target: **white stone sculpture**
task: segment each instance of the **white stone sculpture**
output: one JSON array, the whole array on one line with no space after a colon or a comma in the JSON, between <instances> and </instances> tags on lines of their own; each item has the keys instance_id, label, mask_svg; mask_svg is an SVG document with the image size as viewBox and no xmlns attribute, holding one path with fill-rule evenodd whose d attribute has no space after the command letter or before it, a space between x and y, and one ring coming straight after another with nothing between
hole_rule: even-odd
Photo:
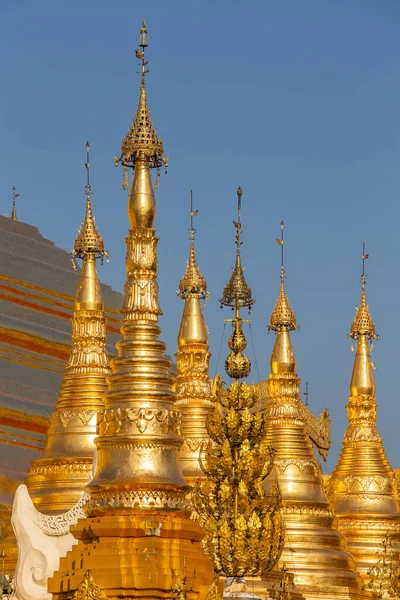
<instances>
[{"instance_id":1,"label":"white stone sculpture","mask_svg":"<svg viewBox=\"0 0 400 600\"><path fill-rule=\"evenodd\" d=\"M15 592L14 599L19 600L51 600L52 596L47 592L47 581L59 567L60 558L66 555L77 541L70 532L70 527L76 523L79 518L85 517L83 508L89 497L85 492L76 505L70 510L64 514L52 516L42 514L36 510L31 499L26 485L22 484L18 488L15 494L12 515L12 522L18 545L18 560L15 575Z\"/></svg>"}]
</instances>

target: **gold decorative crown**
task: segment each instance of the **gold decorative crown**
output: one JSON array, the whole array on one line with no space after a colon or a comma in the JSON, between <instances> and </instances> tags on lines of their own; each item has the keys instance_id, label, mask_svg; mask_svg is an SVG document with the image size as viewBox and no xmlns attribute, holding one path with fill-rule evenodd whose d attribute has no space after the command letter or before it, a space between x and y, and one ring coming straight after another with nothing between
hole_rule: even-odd
<instances>
[{"instance_id":1,"label":"gold decorative crown","mask_svg":"<svg viewBox=\"0 0 400 600\"><path fill-rule=\"evenodd\" d=\"M364 285L363 284L362 288L360 304L357 310L355 318L352 324L349 336L354 339L358 339L360 336L365 335L370 340L374 339L378 339L379 336L377 335L375 330L375 326L370 315L369 309L366 301L366 297Z\"/></svg>"},{"instance_id":2,"label":"gold decorative crown","mask_svg":"<svg viewBox=\"0 0 400 600\"><path fill-rule=\"evenodd\" d=\"M294 311L291 307L285 292L284 283L285 282L281 281L280 288L280 292L270 319L270 323L267 329L275 331L283 330L292 331L299 328Z\"/></svg>"},{"instance_id":3,"label":"gold decorative crown","mask_svg":"<svg viewBox=\"0 0 400 600\"><path fill-rule=\"evenodd\" d=\"M198 296L201 298L205 298L207 294L207 286L206 281L202 275L196 262L194 245L193 242L190 246L190 252L188 261L186 271L180 282L179 287L178 294L182 299L186 299L189 295L193 294Z\"/></svg>"},{"instance_id":4,"label":"gold decorative crown","mask_svg":"<svg viewBox=\"0 0 400 600\"><path fill-rule=\"evenodd\" d=\"M104 250L104 242L100 234L93 215L91 205L90 196L88 196L86 202L86 213L84 221L78 231L72 253L77 258L82 258L86 254L94 254L102 257L106 254L108 257L108 252Z\"/></svg>"}]
</instances>

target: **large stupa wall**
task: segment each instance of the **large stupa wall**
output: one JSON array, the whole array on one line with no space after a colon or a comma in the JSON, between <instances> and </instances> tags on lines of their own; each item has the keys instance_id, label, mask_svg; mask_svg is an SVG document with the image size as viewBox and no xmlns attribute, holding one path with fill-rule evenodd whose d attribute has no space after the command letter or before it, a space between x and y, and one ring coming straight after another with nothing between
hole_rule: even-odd
<instances>
[{"instance_id":1,"label":"large stupa wall","mask_svg":"<svg viewBox=\"0 0 400 600\"><path fill-rule=\"evenodd\" d=\"M55 404L68 354L71 337L71 318L79 274L73 268L69 254L42 236L37 228L31 225L0 216L0 539L2 526L5 522L16 486L23 481L32 460L38 458L44 442L48 418ZM115 344L119 337L121 295L104 284L102 288L107 317L108 350L111 354L115 353ZM107 274L105 266L99 275Z\"/></svg>"}]
</instances>

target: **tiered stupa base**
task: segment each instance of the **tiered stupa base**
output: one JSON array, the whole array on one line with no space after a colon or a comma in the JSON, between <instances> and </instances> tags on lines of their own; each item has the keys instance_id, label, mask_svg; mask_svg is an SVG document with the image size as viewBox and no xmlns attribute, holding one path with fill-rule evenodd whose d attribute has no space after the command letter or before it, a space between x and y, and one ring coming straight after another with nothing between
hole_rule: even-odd
<instances>
[{"instance_id":1,"label":"tiered stupa base","mask_svg":"<svg viewBox=\"0 0 400 600\"><path fill-rule=\"evenodd\" d=\"M48 591L53 594L53 600L69 600L82 582L86 572L90 570L96 583L111 600L117 598L139 598L143 600L170 600L174 586L186 575L187 579L187 598L205 598L214 578L213 566L202 550L200 544L203 534L199 526L187 518L184 513L169 513L160 511L156 514L149 512L138 515L113 515L82 519L70 530L80 542L60 562L60 570L49 580ZM189 590L193 583L193 591Z\"/></svg>"},{"instance_id":2,"label":"tiered stupa base","mask_svg":"<svg viewBox=\"0 0 400 600\"><path fill-rule=\"evenodd\" d=\"M351 519L347 518L343 515L338 517L338 529L346 537L348 548L356 560L358 570L367 582L369 579L368 571L376 565L383 552L382 543L387 535L393 544L394 555L398 559L400 547L400 522L397 514L389 515L381 515L372 513L367 515L360 514L356 518L353 514Z\"/></svg>"}]
</instances>

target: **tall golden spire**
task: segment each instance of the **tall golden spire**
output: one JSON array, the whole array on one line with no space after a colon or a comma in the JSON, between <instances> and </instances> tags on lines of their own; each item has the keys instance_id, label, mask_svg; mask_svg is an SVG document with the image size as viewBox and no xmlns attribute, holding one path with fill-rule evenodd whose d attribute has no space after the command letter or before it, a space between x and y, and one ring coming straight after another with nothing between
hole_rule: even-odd
<instances>
[{"instance_id":1,"label":"tall golden spire","mask_svg":"<svg viewBox=\"0 0 400 600\"><path fill-rule=\"evenodd\" d=\"M20 196L18 195L20 194L16 193L16 189L14 185L13 187L13 195L12 210L11 219L15 221L19 220L18 219L17 217L16 204L16 198Z\"/></svg>"},{"instance_id":2,"label":"tall golden spire","mask_svg":"<svg viewBox=\"0 0 400 600\"><path fill-rule=\"evenodd\" d=\"M180 453L180 461L185 479L191 486L197 478L202 475L199 463L199 454L201 446L208 438L206 427L207 418L214 406L209 375L209 363L210 355L208 345L208 335L201 307L201 300L207 298L207 284L198 267L195 255L195 237L194 218L198 212L193 209L193 198L191 190L190 195L190 248L186 271L180 282L177 293L185 302L178 338L178 351L176 355L177 375L174 383L176 395L175 407L182 412L182 432L184 440Z\"/></svg>"},{"instance_id":3,"label":"tall golden spire","mask_svg":"<svg viewBox=\"0 0 400 600\"><path fill-rule=\"evenodd\" d=\"M102 296L95 260L108 255L92 214L90 195L91 191L89 175L89 143L86 148L86 166L87 174L86 197L86 215L76 237L75 247L72 253L74 259L81 259L82 263L75 303L74 313L72 321L72 345L60 392L55 409L51 416L44 449L40 458L32 463L26 482L32 498L38 510L45 513L65 512L74 506L82 494L92 470L97 412L103 408L102 397L106 389L106 375L110 373L108 355L106 349L106 321Z\"/></svg>"},{"instance_id":4,"label":"tall golden spire","mask_svg":"<svg viewBox=\"0 0 400 600\"><path fill-rule=\"evenodd\" d=\"M126 241L126 279L124 289L122 339L117 345L118 356L111 362L112 373L108 379L108 390L104 396L105 407L98 420L97 465L93 479L86 489L92 495L85 508L88 518L79 523L74 530L75 537L82 540L61 563L61 570L48 584L55 600L65 597L65 589L76 590L83 579L87 569L91 569L96 582L108 597L140 597L144 600L169 598L172 587L172 570L178 575L196 570L195 590L202 598L213 577L212 566L199 546L202 535L199 525L190 521L185 499L189 488L183 477L179 462L179 451L183 441L180 432L181 415L174 408L173 380L170 360L165 354L166 344L158 339L161 332L158 322L161 312L158 296L157 271L157 238L153 227L156 205L150 170L163 164L162 145L150 120L145 91L146 62L144 53L149 41L145 21L139 35L139 49L136 53L142 68L139 108L132 126L123 142L121 155L117 161L133 169L133 179L129 195L128 212L130 227Z\"/></svg>"},{"instance_id":5,"label":"tall golden spire","mask_svg":"<svg viewBox=\"0 0 400 600\"><path fill-rule=\"evenodd\" d=\"M357 344L350 386L350 395L347 406L348 426L343 439L342 451L335 469L329 481L329 494L338 518L339 526L346 538L350 549L357 561L358 567L365 579L369 579L369 571L377 560L377 553L386 534L397 537L400 530L400 517L395 476L385 454L383 443L376 426L376 410L375 385L370 352L370 343L378 337L367 305L365 287L365 261L368 257L363 242L362 251L361 298L349 335Z\"/></svg>"},{"instance_id":6,"label":"tall golden spire","mask_svg":"<svg viewBox=\"0 0 400 600\"><path fill-rule=\"evenodd\" d=\"M316 418L300 399L300 382L296 370L296 360L291 339L290 332L298 328L296 316L289 303L284 286L285 272L283 258L284 236L284 225L282 221L280 239L276 240L281 247L280 293L271 317L269 329L275 331L276 337L270 363L271 371L267 385L261 384L267 391L265 414L268 423L266 441L275 451L274 472L264 481L267 493L277 482L280 490L287 534L285 547L281 559L281 564L286 564L293 573L295 589L306 600L334 597L347 598L358 598L361 586L361 579L357 574L354 560L344 549L344 540L332 524L334 516L325 495L321 467L315 456L309 433L310 429L317 438L323 438L326 424ZM268 581L267 588L273 582Z\"/></svg>"},{"instance_id":7,"label":"tall golden spire","mask_svg":"<svg viewBox=\"0 0 400 600\"><path fill-rule=\"evenodd\" d=\"M232 320L232 334L228 343L231 350L225 364L226 373L235 380L222 395L222 390L217 394L215 412L209 417L207 428L210 440L201 451L201 466L207 478L203 481L198 480L192 493L192 498L201 522L206 532L202 543L207 553L213 560L216 573L226 576L225 595L236 597L238 583L243 584L243 576L257 576L272 569L281 554L284 538L284 527L278 509L279 499L273 503L266 496L262 487L263 481L272 468L273 462L272 452L264 442L266 423L261 414L252 410L256 401L255 389L240 380L248 376L251 368L250 362L244 351L246 347L246 340L242 330L241 307L245 306L250 309L254 302L250 288L246 282L241 265L241 204L242 188L238 188L238 220L234 222L236 230L236 263L231 277L220 300L221 304L236 310ZM241 596L246 597L245 590L241 589Z\"/></svg>"}]
</instances>

